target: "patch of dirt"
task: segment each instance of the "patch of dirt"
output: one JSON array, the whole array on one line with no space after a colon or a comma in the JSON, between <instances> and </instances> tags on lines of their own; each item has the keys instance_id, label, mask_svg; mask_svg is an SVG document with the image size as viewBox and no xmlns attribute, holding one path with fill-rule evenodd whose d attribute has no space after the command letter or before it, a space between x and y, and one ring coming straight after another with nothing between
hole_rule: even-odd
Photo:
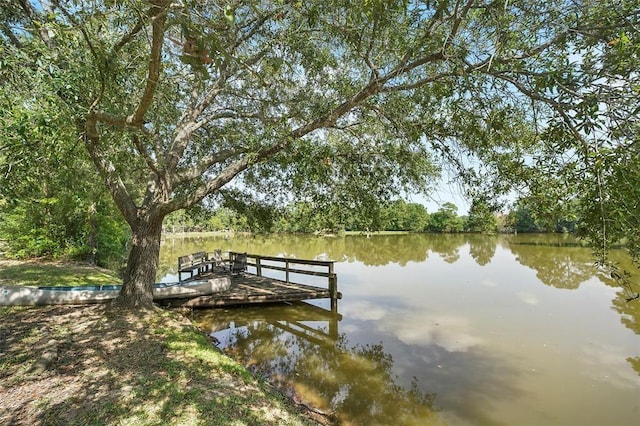
<instances>
[{"instance_id":1,"label":"patch of dirt","mask_svg":"<svg viewBox=\"0 0 640 426\"><path fill-rule=\"evenodd\" d=\"M15 260L0 258L0 268L8 266L14 266L18 265L23 264L26 262L24 261Z\"/></svg>"},{"instance_id":2,"label":"patch of dirt","mask_svg":"<svg viewBox=\"0 0 640 426\"><path fill-rule=\"evenodd\" d=\"M125 397L126 388L118 388L112 365L116 360L110 356L109 348L121 345L131 332L135 332L135 327L129 327L125 321L115 321L108 325L106 320L106 307L101 305L79 307L59 306L26 309L5 316L0 326L0 358L4 361L0 367L0 424L27 424L48 423L54 419L60 420L68 415L42 408L63 406L68 409L73 405L79 406L114 400ZM68 405L70 394L74 400Z\"/></svg>"},{"instance_id":3,"label":"patch of dirt","mask_svg":"<svg viewBox=\"0 0 640 426\"><path fill-rule=\"evenodd\" d=\"M271 394L265 394L264 387L238 373L232 361L212 359L209 354L197 359L179 345L190 345L191 341L177 339L177 347L166 336L182 336L186 329L192 334L194 329L186 318L159 309L138 313L123 311L104 305L54 306L15 309L0 312L0 425L65 424L125 424L133 422L145 424L227 424L239 420L243 424L297 424L306 423L295 409Z\"/></svg>"}]
</instances>

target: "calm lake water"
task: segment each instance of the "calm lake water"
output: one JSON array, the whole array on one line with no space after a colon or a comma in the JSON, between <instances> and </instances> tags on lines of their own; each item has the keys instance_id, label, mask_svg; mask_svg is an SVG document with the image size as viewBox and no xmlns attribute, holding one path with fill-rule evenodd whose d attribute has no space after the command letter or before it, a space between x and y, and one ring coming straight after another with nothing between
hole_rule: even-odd
<instances>
[{"instance_id":1,"label":"calm lake water","mask_svg":"<svg viewBox=\"0 0 640 426\"><path fill-rule=\"evenodd\" d=\"M220 249L267 255L336 261L335 269L343 298L338 305L338 317L309 305L196 311L194 319L220 341L219 347L257 372L295 391L296 397L323 410L335 412L344 424L364 425L381 424L635 425L640 421L640 300L627 303L625 290L595 270L589 248L580 247L570 236L475 236L407 235L335 238L284 236L233 238L165 239L161 254L161 279L174 280L178 256L196 251ZM613 256L640 282L638 272L620 252ZM329 309L329 300L311 302L317 307Z\"/></svg>"}]
</instances>

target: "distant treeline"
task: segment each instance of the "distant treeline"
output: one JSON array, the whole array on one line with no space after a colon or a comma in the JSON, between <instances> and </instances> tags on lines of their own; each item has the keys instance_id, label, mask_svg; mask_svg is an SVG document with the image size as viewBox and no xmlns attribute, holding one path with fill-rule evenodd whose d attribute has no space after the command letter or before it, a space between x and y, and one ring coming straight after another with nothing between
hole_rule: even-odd
<instances>
[{"instance_id":1,"label":"distant treeline","mask_svg":"<svg viewBox=\"0 0 640 426\"><path fill-rule=\"evenodd\" d=\"M230 231L296 233L340 233L346 231L402 231L413 232L458 233L466 232L477 233L520 232L575 232L577 222L574 216L563 214L539 214L522 202L507 214L499 213L486 202L473 202L468 215L458 215L458 206L449 202L445 203L435 212L428 212L423 204L395 200L377 209L353 210L316 206L308 202L293 203L283 208L233 209L226 207L212 209L200 208L177 212L167 217L164 223L165 232L210 231Z\"/></svg>"},{"instance_id":2,"label":"distant treeline","mask_svg":"<svg viewBox=\"0 0 640 426\"><path fill-rule=\"evenodd\" d=\"M553 232L575 232L577 225L576 215L567 214L565 209L543 213L520 201L509 214L498 213L490 203L482 201L472 202L468 215L458 215L457 205L445 202L436 212L430 212L421 204L395 200L380 206L351 208L315 205L309 202L296 202L283 207L264 206L258 203L236 203L231 206L208 208L201 206L171 214L164 221L164 232L207 231L242 231L258 233L341 233L347 231L373 232L378 231L397 231L442 233ZM23 258L36 257L68 257L86 260L114 269L122 268L130 238L130 231L110 201L99 191L90 192L90 198L75 188L61 185L55 196L36 198L23 197L0 201L0 254L9 257Z\"/></svg>"}]
</instances>

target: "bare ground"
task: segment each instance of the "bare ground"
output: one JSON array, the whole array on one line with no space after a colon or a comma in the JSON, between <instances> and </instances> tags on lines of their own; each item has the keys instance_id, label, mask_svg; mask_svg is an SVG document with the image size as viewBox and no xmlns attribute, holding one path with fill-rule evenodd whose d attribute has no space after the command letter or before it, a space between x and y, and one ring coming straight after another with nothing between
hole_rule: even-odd
<instances>
[{"instance_id":1,"label":"bare ground","mask_svg":"<svg viewBox=\"0 0 640 426\"><path fill-rule=\"evenodd\" d=\"M222 354L184 318L176 313L159 309L138 313L116 310L103 305L55 306L31 308L0 308L0 425L117 424L162 425L166 424L221 425L303 424L314 423L313 413L304 413L266 383L257 381L242 367Z\"/></svg>"}]
</instances>

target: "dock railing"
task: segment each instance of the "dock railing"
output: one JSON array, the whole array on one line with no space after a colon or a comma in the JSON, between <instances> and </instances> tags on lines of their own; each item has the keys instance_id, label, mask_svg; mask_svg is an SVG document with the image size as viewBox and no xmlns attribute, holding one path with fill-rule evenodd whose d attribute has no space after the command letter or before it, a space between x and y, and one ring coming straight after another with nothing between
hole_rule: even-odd
<instances>
[{"instance_id":1,"label":"dock railing","mask_svg":"<svg viewBox=\"0 0 640 426\"><path fill-rule=\"evenodd\" d=\"M337 276L334 271L334 261L326 261L267 256L229 251L229 258L232 264L237 255L242 254L246 254L247 258L247 266L255 269L255 275L263 277L263 270L268 270L284 272L284 282L291 283L291 275L296 274L321 277L327 277L327 284L331 297L331 307L332 311L337 310L337 300L341 298L337 285ZM326 268L326 271L318 271L311 268L316 267Z\"/></svg>"}]
</instances>

